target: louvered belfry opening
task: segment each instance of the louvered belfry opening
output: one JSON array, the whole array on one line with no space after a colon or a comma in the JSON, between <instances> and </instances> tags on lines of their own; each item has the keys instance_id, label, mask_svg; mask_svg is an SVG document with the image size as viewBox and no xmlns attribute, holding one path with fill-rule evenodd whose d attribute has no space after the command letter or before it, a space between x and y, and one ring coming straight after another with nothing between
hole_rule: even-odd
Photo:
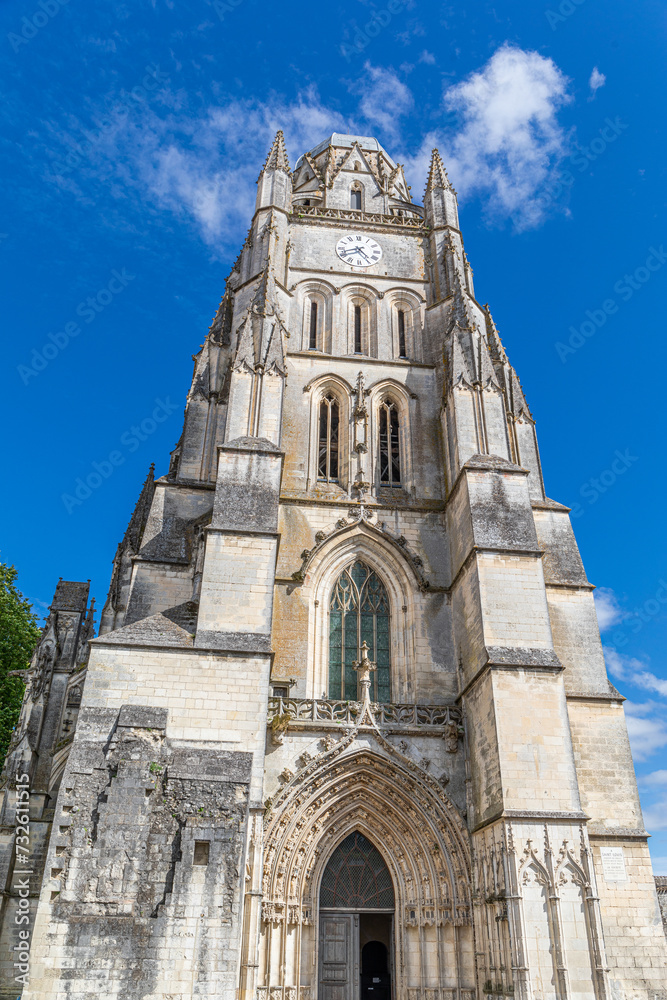
<instances>
[{"instance_id":1,"label":"louvered belfry opening","mask_svg":"<svg viewBox=\"0 0 667 1000\"><path fill-rule=\"evenodd\" d=\"M394 891L391 876L384 860L378 849L358 830L344 839L333 853L323 875L320 890L320 907L324 909L352 909L356 910L377 909L394 909Z\"/></svg>"}]
</instances>

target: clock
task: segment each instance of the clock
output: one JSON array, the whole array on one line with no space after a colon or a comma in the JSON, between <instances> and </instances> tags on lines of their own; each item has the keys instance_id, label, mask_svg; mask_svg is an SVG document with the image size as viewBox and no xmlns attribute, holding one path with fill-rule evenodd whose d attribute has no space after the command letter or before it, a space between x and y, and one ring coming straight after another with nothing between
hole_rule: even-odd
<instances>
[{"instance_id":1,"label":"clock","mask_svg":"<svg viewBox=\"0 0 667 1000\"><path fill-rule=\"evenodd\" d=\"M366 235L349 234L340 238L336 245L336 252L341 260L356 267L369 267L378 262L382 256L382 249L378 242Z\"/></svg>"}]
</instances>

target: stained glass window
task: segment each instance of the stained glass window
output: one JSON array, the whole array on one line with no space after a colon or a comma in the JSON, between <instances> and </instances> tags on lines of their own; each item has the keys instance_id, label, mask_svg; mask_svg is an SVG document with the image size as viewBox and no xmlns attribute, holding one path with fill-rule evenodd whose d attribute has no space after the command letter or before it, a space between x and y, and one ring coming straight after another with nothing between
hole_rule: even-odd
<instances>
[{"instance_id":1,"label":"stained glass window","mask_svg":"<svg viewBox=\"0 0 667 1000\"><path fill-rule=\"evenodd\" d=\"M348 836L335 850L323 874L320 891L320 907L325 908L380 909L394 909L394 892L391 876L384 860L378 849L360 832L356 831Z\"/></svg>"},{"instance_id":2,"label":"stained glass window","mask_svg":"<svg viewBox=\"0 0 667 1000\"><path fill-rule=\"evenodd\" d=\"M352 663L361 659L360 647L365 640L369 648L368 658L378 666L371 676L371 700L385 704L391 701L390 678L390 659L389 600L384 586L376 573L361 561L357 561L341 573L333 591L330 604L329 697L334 700L358 700L357 675Z\"/></svg>"}]
</instances>

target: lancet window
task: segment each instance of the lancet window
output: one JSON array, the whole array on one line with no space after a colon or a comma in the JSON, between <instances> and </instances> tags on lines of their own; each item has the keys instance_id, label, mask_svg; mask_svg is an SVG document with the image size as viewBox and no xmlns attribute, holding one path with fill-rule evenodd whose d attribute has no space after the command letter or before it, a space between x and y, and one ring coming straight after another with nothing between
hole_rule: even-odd
<instances>
[{"instance_id":1,"label":"lancet window","mask_svg":"<svg viewBox=\"0 0 667 1000\"><path fill-rule=\"evenodd\" d=\"M361 660L360 647L365 640L369 648L368 658L377 665L371 676L371 697L374 702L387 703L391 701L390 678L390 607L386 590L378 575L364 563L358 560L340 574L332 593L329 610L329 697L334 700L358 700L357 676L353 662Z\"/></svg>"},{"instance_id":2,"label":"lancet window","mask_svg":"<svg viewBox=\"0 0 667 1000\"><path fill-rule=\"evenodd\" d=\"M328 482L337 481L339 477L339 449L340 413L339 403L333 393L327 393L322 399L319 406L318 439L318 480Z\"/></svg>"},{"instance_id":3,"label":"lancet window","mask_svg":"<svg viewBox=\"0 0 667 1000\"><path fill-rule=\"evenodd\" d=\"M406 340L405 313L403 309L397 309L397 316L398 337L399 345L399 356L403 358L407 357Z\"/></svg>"},{"instance_id":4,"label":"lancet window","mask_svg":"<svg viewBox=\"0 0 667 1000\"><path fill-rule=\"evenodd\" d=\"M400 446L399 435L399 416L398 409L394 401L386 397L379 406L379 443L380 481L381 485L390 486L401 486Z\"/></svg>"},{"instance_id":5,"label":"lancet window","mask_svg":"<svg viewBox=\"0 0 667 1000\"><path fill-rule=\"evenodd\" d=\"M318 304L316 301L311 302L310 311L309 340L309 349L317 349Z\"/></svg>"},{"instance_id":6,"label":"lancet window","mask_svg":"<svg viewBox=\"0 0 667 1000\"><path fill-rule=\"evenodd\" d=\"M361 305L354 305L354 353L362 353L362 324Z\"/></svg>"},{"instance_id":7,"label":"lancet window","mask_svg":"<svg viewBox=\"0 0 667 1000\"><path fill-rule=\"evenodd\" d=\"M360 189L356 188L351 190L350 197L350 206L352 210L362 210L362 193Z\"/></svg>"}]
</instances>

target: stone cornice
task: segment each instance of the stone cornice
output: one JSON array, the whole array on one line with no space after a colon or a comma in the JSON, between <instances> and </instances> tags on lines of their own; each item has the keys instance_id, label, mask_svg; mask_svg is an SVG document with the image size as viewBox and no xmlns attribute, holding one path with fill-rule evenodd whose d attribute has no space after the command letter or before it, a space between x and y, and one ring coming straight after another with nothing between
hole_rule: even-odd
<instances>
[{"instance_id":1,"label":"stone cornice","mask_svg":"<svg viewBox=\"0 0 667 1000\"><path fill-rule=\"evenodd\" d=\"M494 554L501 554L511 556L528 556L537 558L541 558L544 554L544 550L538 549L521 549L498 547L473 545L457 570L448 589L451 591L455 588L461 576L466 572L476 555L487 552Z\"/></svg>"},{"instance_id":2,"label":"stone cornice","mask_svg":"<svg viewBox=\"0 0 667 1000\"><path fill-rule=\"evenodd\" d=\"M475 833L501 820L509 820L529 822L537 822L541 825L546 822L554 822L558 823L573 822L579 823L588 821L590 817L582 811L564 811L550 812L539 810L522 810L502 809L488 818L481 821L472 828L471 832Z\"/></svg>"},{"instance_id":3,"label":"stone cornice","mask_svg":"<svg viewBox=\"0 0 667 1000\"><path fill-rule=\"evenodd\" d=\"M498 465L492 462L481 462L471 465L469 459L461 468L455 479L447 496L446 505L453 499L465 474L469 472L486 471L508 475L522 475L526 476L530 475L530 471L520 466L508 462L503 465Z\"/></svg>"},{"instance_id":4,"label":"stone cornice","mask_svg":"<svg viewBox=\"0 0 667 1000\"><path fill-rule=\"evenodd\" d=\"M588 830L589 840L593 841L602 840L631 840L635 839L642 840L647 840L650 835L646 830L640 830L624 828L618 828L614 830L596 827L595 825L589 825Z\"/></svg>"},{"instance_id":5,"label":"stone cornice","mask_svg":"<svg viewBox=\"0 0 667 1000\"><path fill-rule=\"evenodd\" d=\"M627 699L617 691L616 694L608 693L590 693L582 692L570 693L566 691L566 701L573 701L589 702L620 703L624 702Z\"/></svg>"},{"instance_id":6,"label":"stone cornice","mask_svg":"<svg viewBox=\"0 0 667 1000\"><path fill-rule=\"evenodd\" d=\"M386 282L393 287L398 282L415 284L423 287L427 284L424 279L397 275L369 273L360 269L349 271L345 271L332 269L319 271L311 267L302 267L290 265L289 272L302 272L311 275L317 275L318 273L329 276L338 276L347 278L363 280L366 277L370 277L376 282Z\"/></svg>"},{"instance_id":7,"label":"stone cornice","mask_svg":"<svg viewBox=\"0 0 667 1000\"><path fill-rule=\"evenodd\" d=\"M237 658L241 655L251 657L274 658L274 651L247 650L219 648L201 646L175 646L163 644L143 644L129 642L105 641L104 636L100 636L90 642L97 647L103 647L116 650L121 649L129 649L138 652L153 650L163 653L172 653L176 655L208 655Z\"/></svg>"},{"instance_id":8,"label":"stone cornice","mask_svg":"<svg viewBox=\"0 0 667 1000\"><path fill-rule=\"evenodd\" d=\"M395 367L399 369L422 368L435 371L437 366L427 363L409 360L403 361L396 359L380 359L357 354L347 355L332 355L313 350L307 351L287 351L285 356L306 358L311 361L316 360L331 361L337 364L341 362L349 362L352 366L357 368L361 365L382 365L386 367Z\"/></svg>"},{"instance_id":9,"label":"stone cornice","mask_svg":"<svg viewBox=\"0 0 667 1000\"><path fill-rule=\"evenodd\" d=\"M289 218L290 225L306 225L313 224L329 228L350 227L382 232L394 230L401 235L410 234L422 239L428 237L430 228L421 217L396 216L382 213L370 213L351 210L300 205L294 206Z\"/></svg>"},{"instance_id":10,"label":"stone cornice","mask_svg":"<svg viewBox=\"0 0 667 1000\"><path fill-rule=\"evenodd\" d=\"M494 659L495 651L503 647L487 647L487 660L464 686L459 696L459 700L464 698L483 676L490 670L529 670L557 674L562 673L565 669L553 650L534 649L530 648L521 649L512 662L510 656L517 651L513 648L507 647L508 660Z\"/></svg>"}]
</instances>

